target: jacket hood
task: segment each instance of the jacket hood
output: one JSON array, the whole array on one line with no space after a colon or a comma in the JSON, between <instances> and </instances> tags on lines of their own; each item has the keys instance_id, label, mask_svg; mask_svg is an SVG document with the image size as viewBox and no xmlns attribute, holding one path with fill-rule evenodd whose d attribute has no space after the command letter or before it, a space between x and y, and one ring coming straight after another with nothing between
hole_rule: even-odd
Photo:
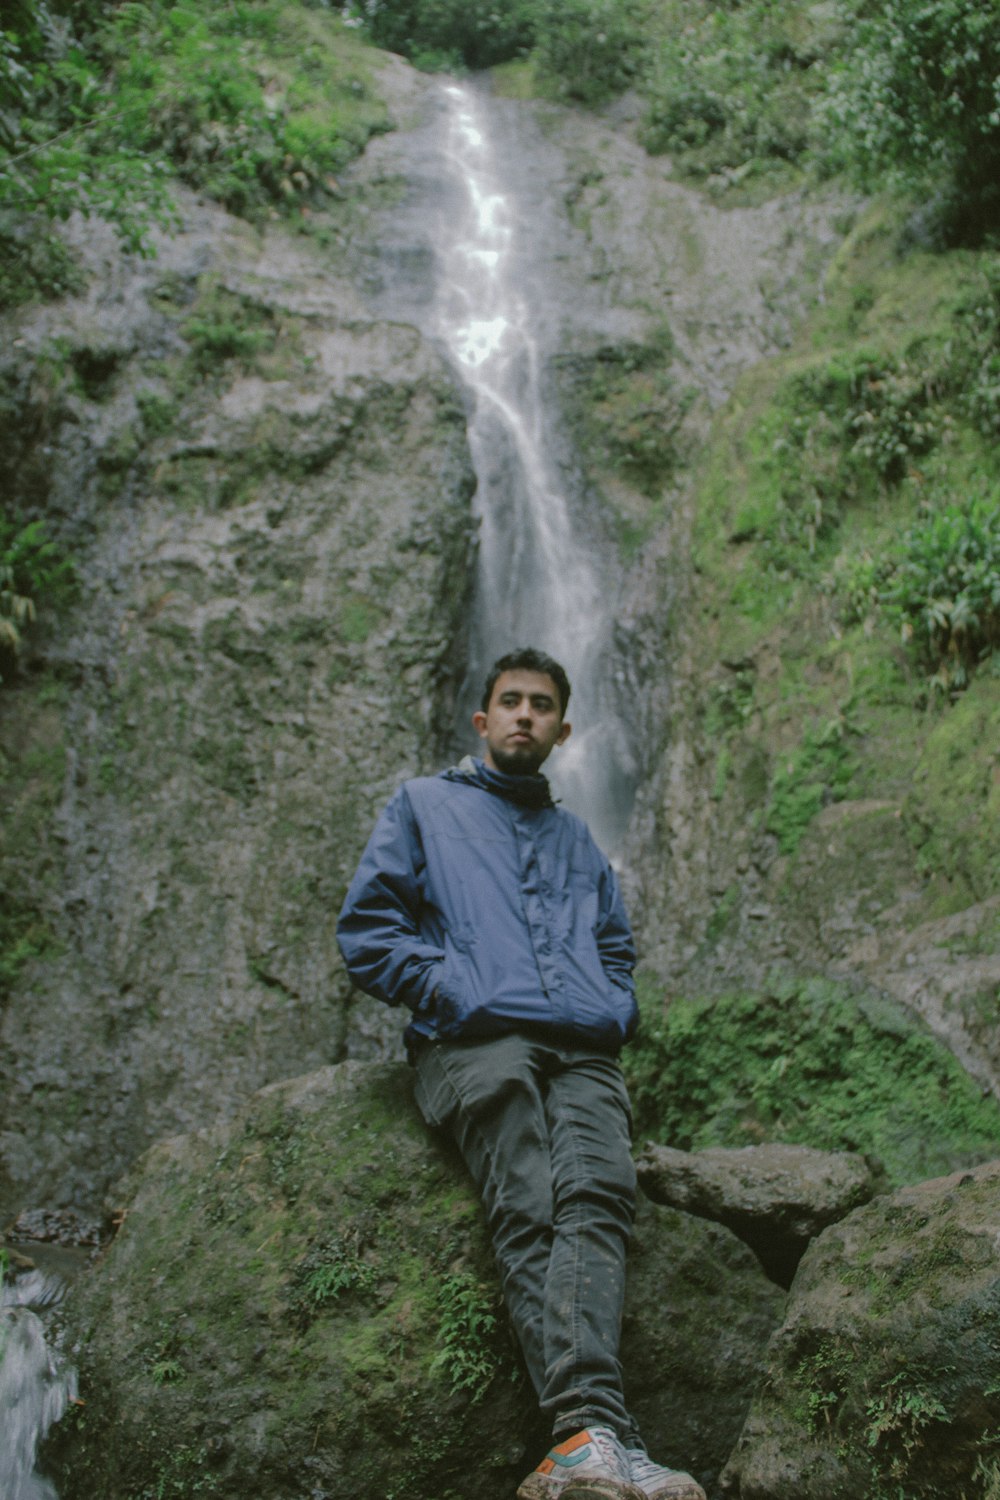
<instances>
[{"instance_id":1,"label":"jacket hood","mask_svg":"<svg viewBox=\"0 0 1000 1500\"><path fill-rule=\"evenodd\" d=\"M541 774L522 776L511 775L491 768L482 760L469 755L463 758L458 765L448 768L440 773L442 778L474 785L490 793L529 808L545 808L555 806L547 779Z\"/></svg>"}]
</instances>

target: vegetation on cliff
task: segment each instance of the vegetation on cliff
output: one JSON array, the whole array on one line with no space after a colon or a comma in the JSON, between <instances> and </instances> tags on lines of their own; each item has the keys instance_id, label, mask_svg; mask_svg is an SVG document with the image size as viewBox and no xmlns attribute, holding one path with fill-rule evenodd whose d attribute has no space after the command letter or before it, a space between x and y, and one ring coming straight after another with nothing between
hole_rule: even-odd
<instances>
[{"instance_id":1,"label":"vegetation on cliff","mask_svg":"<svg viewBox=\"0 0 1000 1500\"><path fill-rule=\"evenodd\" d=\"M149 253L151 225L177 222L169 184L176 177L244 215L300 214L340 193L336 175L388 121L371 81L370 49L323 8L286 0L255 0L222 6L203 0L174 5L161 0L109 7L92 0L13 0L0 31L0 306L70 291L80 279L61 239L45 226L79 211L112 221L128 250Z\"/></svg>"}]
</instances>

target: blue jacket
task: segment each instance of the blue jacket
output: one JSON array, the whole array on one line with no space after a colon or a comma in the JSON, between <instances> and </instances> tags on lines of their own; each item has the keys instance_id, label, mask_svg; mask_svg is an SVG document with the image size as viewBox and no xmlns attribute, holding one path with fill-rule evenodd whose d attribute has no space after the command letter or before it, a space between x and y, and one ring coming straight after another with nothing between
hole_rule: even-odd
<instances>
[{"instance_id":1,"label":"blue jacket","mask_svg":"<svg viewBox=\"0 0 1000 1500\"><path fill-rule=\"evenodd\" d=\"M614 874L582 820L552 804L544 776L509 777L470 758L436 776L407 781L390 801L374 829L346 897L336 932L350 978L360 989L392 1005L404 1004L413 1012L406 1038L471 1039L530 1029L616 1053L634 1031L637 1019L632 972L636 954Z\"/></svg>"}]
</instances>

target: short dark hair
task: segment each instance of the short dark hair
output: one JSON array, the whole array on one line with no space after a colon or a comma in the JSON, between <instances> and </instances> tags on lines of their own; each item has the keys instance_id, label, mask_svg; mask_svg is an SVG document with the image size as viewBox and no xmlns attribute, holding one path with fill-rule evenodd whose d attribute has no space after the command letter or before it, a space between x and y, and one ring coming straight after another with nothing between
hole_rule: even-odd
<instances>
[{"instance_id":1,"label":"short dark hair","mask_svg":"<svg viewBox=\"0 0 1000 1500\"><path fill-rule=\"evenodd\" d=\"M507 653L494 662L485 680L481 706L483 712L488 711L494 687L501 674L508 671L525 670L549 676L556 686L560 701L560 716L564 718L569 702L571 689L566 671L557 661L545 653L532 647L522 647Z\"/></svg>"}]
</instances>

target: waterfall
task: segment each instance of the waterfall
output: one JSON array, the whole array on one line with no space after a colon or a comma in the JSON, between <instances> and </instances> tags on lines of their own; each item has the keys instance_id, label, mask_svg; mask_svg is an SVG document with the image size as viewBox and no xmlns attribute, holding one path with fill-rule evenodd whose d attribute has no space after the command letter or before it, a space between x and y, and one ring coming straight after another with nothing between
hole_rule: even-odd
<instances>
[{"instance_id":1,"label":"waterfall","mask_svg":"<svg viewBox=\"0 0 1000 1500\"><path fill-rule=\"evenodd\" d=\"M33 1308L45 1306L62 1296L63 1282L34 1271L0 1287L0 1478L1 1500L58 1500L53 1485L34 1471L37 1447L51 1425L59 1420L77 1393L75 1372L64 1368L47 1343L43 1323Z\"/></svg>"},{"instance_id":2,"label":"waterfall","mask_svg":"<svg viewBox=\"0 0 1000 1500\"><path fill-rule=\"evenodd\" d=\"M585 818L609 853L619 844L631 806L634 780L626 735L611 702L609 579L578 533L554 449L550 407L544 388L543 329L548 328L544 276L539 275L531 224L519 207L516 159L501 160L490 135L489 101L469 85L443 84L443 191L439 181L436 214L423 209L434 262L434 292L415 318L444 349L468 393L470 450L477 478L475 505L479 526L478 565L466 687L460 705L459 742L468 744L468 720L486 670L496 657L515 646L532 644L564 663L574 691L569 713L574 733L546 766L558 799Z\"/></svg>"}]
</instances>

